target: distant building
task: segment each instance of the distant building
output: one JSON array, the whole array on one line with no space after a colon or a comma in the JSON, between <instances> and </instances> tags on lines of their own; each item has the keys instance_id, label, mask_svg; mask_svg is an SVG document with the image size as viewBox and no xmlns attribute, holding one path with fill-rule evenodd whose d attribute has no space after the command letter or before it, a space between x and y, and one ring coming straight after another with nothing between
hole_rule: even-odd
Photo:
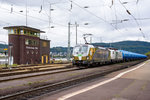
<instances>
[{"instance_id":1,"label":"distant building","mask_svg":"<svg viewBox=\"0 0 150 100\"><path fill-rule=\"evenodd\" d=\"M48 40L40 39L40 35L41 33L45 33L44 31L40 31L40 30L35 28L24 26L8 26L3 28L8 30L8 39L9 44L12 44L11 54L13 58L13 63L18 64L36 64L43 63L41 64L48 63L49 63L49 59L50 59L49 55L50 51L50 40ZM9 46L8 53L10 59L10 48Z\"/></svg>"}]
</instances>

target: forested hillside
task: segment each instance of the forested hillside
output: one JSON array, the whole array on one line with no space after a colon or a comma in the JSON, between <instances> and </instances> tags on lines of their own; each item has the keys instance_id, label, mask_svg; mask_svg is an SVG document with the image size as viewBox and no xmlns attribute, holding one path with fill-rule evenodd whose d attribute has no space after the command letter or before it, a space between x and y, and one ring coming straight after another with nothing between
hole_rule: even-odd
<instances>
[{"instance_id":1,"label":"forested hillside","mask_svg":"<svg viewBox=\"0 0 150 100\"><path fill-rule=\"evenodd\" d=\"M138 41L120 41L122 42L107 43L93 43L93 45L98 46L107 47L111 47L115 48L129 51L139 53L144 54L150 51L150 42ZM54 53L52 52L58 53L63 52L67 52L67 47L54 47L50 49L51 52ZM0 52L5 48L9 46L3 45L5 44L0 44ZM72 51L72 46L71 49Z\"/></svg>"},{"instance_id":2,"label":"forested hillside","mask_svg":"<svg viewBox=\"0 0 150 100\"><path fill-rule=\"evenodd\" d=\"M144 54L150 51L150 42L136 41L120 41L122 42L108 43L94 43L94 45L96 45L106 47L111 47L115 48L129 51L139 53Z\"/></svg>"},{"instance_id":3,"label":"forested hillside","mask_svg":"<svg viewBox=\"0 0 150 100\"><path fill-rule=\"evenodd\" d=\"M138 41L120 41L122 42L107 43L93 43L93 45L98 46L107 47L111 47L115 48L129 51L138 53L143 54L144 54L150 51L150 42ZM62 52L67 52L67 47L53 47L52 49L51 47L51 52L59 52L57 53Z\"/></svg>"}]
</instances>

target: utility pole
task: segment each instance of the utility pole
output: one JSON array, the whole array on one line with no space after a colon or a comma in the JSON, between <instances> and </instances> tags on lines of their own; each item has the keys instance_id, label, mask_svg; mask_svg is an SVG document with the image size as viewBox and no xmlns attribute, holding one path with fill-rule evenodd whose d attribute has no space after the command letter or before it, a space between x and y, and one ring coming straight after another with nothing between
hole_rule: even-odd
<instances>
[{"instance_id":1,"label":"utility pole","mask_svg":"<svg viewBox=\"0 0 150 100\"><path fill-rule=\"evenodd\" d=\"M76 23L78 22L75 22L76 30L76 46L77 44L77 27L80 25Z\"/></svg>"},{"instance_id":2,"label":"utility pole","mask_svg":"<svg viewBox=\"0 0 150 100\"><path fill-rule=\"evenodd\" d=\"M67 60L70 61L70 25L71 25L69 21L68 26L68 45L67 56Z\"/></svg>"},{"instance_id":3,"label":"utility pole","mask_svg":"<svg viewBox=\"0 0 150 100\"><path fill-rule=\"evenodd\" d=\"M75 25L76 27L76 46L77 44L77 27L80 25L76 23L78 22L75 22L75 24L71 24L69 21L68 26L68 45L67 56L67 60L70 61L70 53L71 55L70 46L70 29L71 25Z\"/></svg>"},{"instance_id":4,"label":"utility pole","mask_svg":"<svg viewBox=\"0 0 150 100\"><path fill-rule=\"evenodd\" d=\"M53 14L50 12L55 10L53 8L52 10L52 5L56 4L58 3L50 3L49 1L49 13L48 17L49 21L49 30L51 27L52 18L51 15Z\"/></svg>"},{"instance_id":5,"label":"utility pole","mask_svg":"<svg viewBox=\"0 0 150 100\"><path fill-rule=\"evenodd\" d=\"M26 1L26 27L27 25L27 0Z\"/></svg>"},{"instance_id":6,"label":"utility pole","mask_svg":"<svg viewBox=\"0 0 150 100\"><path fill-rule=\"evenodd\" d=\"M51 17L51 5L50 3L49 10L49 27L50 29Z\"/></svg>"}]
</instances>

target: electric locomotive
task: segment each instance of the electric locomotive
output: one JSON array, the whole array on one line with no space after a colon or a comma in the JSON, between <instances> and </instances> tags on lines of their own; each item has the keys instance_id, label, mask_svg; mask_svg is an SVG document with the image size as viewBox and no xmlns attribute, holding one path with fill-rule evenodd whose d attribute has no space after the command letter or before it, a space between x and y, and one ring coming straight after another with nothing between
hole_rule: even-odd
<instances>
[{"instance_id":1,"label":"electric locomotive","mask_svg":"<svg viewBox=\"0 0 150 100\"><path fill-rule=\"evenodd\" d=\"M96 47L92 45L88 44L79 44L81 45L76 45L73 49L73 65L86 65L90 66L88 65L98 64L102 64L108 62L112 61L111 60L110 53L108 49L101 47Z\"/></svg>"}]
</instances>

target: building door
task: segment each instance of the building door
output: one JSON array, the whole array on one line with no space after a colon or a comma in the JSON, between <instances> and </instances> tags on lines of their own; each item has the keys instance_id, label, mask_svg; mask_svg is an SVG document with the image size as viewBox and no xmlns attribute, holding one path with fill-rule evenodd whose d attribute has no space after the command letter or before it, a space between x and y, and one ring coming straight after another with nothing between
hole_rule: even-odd
<instances>
[{"instance_id":1,"label":"building door","mask_svg":"<svg viewBox=\"0 0 150 100\"><path fill-rule=\"evenodd\" d=\"M41 63L43 64L47 64L48 62L48 56L47 55L43 55L41 59Z\"/></svg>"}]
</instances>

